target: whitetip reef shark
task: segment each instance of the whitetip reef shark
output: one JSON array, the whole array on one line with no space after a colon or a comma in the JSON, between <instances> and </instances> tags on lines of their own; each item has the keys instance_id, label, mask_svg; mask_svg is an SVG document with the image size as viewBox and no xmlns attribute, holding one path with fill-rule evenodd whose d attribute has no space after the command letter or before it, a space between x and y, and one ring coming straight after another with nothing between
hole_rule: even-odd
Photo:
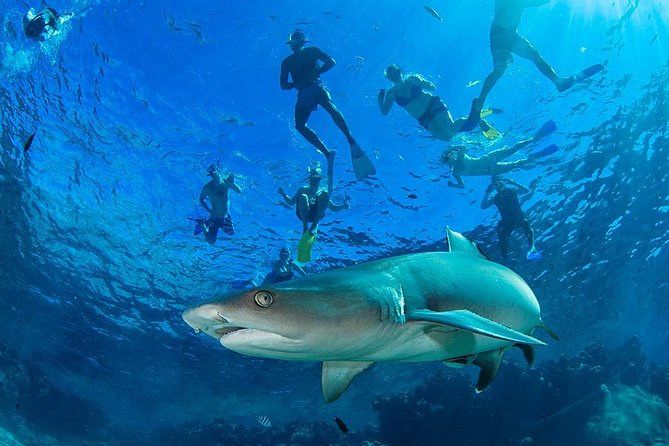
<instances>
[{"instance_id":1,"label":"whitetip reef shark","mask_svg":"<svg viewBox=\"0 0 669 446\"><path fill-rule=\"evenodd\" d=\"M449 251L410 254L373 261L215 298L186 310L181 317L198 333L203 332L218 340L225 348L250 356L298 361L322 361L322 389L325 400L331 402L339 398L358 374L379 361L413 362L444 361L447 365L458 367L474 364L481 368L476 389L481 392L493 381L505 352L515 345L521 348L529 364L534 360L533 345L546 345L532 336L534 329L540 326L557 338L543 323L540 317L540 307L533 292L523 279L509 269L486 258L475 244L457 232L447 229Z\"/></svg>"}]
</instances>

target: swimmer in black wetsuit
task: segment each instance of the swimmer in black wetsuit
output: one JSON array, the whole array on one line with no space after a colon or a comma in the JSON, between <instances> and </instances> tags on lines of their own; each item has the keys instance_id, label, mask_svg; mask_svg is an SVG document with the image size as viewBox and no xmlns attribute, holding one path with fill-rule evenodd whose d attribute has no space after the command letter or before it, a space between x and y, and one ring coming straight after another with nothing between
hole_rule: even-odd
<instances>
[{"instance_id":1,"label":"swimmer in black wetsuit","mask_svg":"<svg viewBox=\"0 0 669 446\"><path fill-rule=\"evenodd\" d=\"M444 141L450 141L456 133L471 131L479 121L478 118L471 120L467 118L459 118L454 121L448 108L440 97L432 94L436 88L434 84L419 74L410 75L406 77L402 75L401 69L398 65L392 64L385 71L385 75L394 85L388 91L381 89L378 95L378 104L380 111L384 116L389 113L394 103L402 107L413 117L418 120L418 123L437 139ZM482 120L480 124L486 137L494 140L500 134L490 127Z\"/></svg>"},{"instance_id":2,"label":"swimmer in black wetsuit","mask_svg":"<svg viewBox=\"0 0 669 446\"><path fill-rule=\"evenodd\" d=\"M486 209L494 204L500 212L501 219L497 227L500 251L504 260L507 258L508 246L508 238L515 228L522 228L530 246L530 249L527 254L527 258L534 260L541 258L540 253L536 250L535 245L534 232L530 225L529 221L521 208L518 198L518 194L525 194L529 192L528 188L512 180L504 179L498 176L492 178L491 183L486 190L481 203L481 208Z\"/></svg>"},{"instance_id":3,"label":"swimmer in black wetsuit","mask_svg":"<svg viewBox=\"0 0 669 446\"><path fill-rule=\"evenodd\" d=\"M224 181L217 166L213 164L209 166L207 176L212 177L212 180L205 184L202 189L199 198L199 202L206 211L210 213L209 219L205 221L202 228L205 234L205 238L209 244L214 244L217 237L218 230L222 229L225 234L234 235L234 226L229 211L229 189L241 194L241 190L234 180L234 175L230 174ZM208 199L211 207L207 204L206 199Z\"/></svg>"},{"instance_id":4,"label":"swimmer in black wetsuit","mask_svg":"<svg viewBox=\"0 0 669 446\"><path fill-rule=\"evenodd\" d=\"M495 0L495 12L490 31L490 48L493 60L493 69L487 76L483 84L479 98L475 100L475 107L479 112L483 107L489 93L499 79L514 60L512 54L515 54L534 63L538 70L552 82L560 92L567 90L577 83L595 74L605 67L600 64L591 66L573 76L563 77L558 76L554 69L545 61L534 46L517 32L524 10L529 7L536 7L548 4L551 0Z\"/></svg>"},{"instance_id":5,"label":"swimmer in black wetsuit","mask_svg":"<svg viewBox=\"0 0 669 446\"><path fill-rule=\"evenodd\" d=\"M46 8L38 13L36 14L34 8L30 8L23 18L23 26L25 34L28 38L37 41L44 41L48 37L54 34L57 28L60 16L58 12L53 8Z\"/></svg>"},{"instance_id":6,"label":"swimmer in black wetsuit","mask_svg":"<svg viewBox=\"0 0 669 446\"><path fill-rule=\"evenodd\" d=\"M320 168L309 169L309 175L308 177L309 185L300 187L296 193L291 197L286 194L283 187L278 188L278 192L288 205L296 205L296 214L303 224L303 234L309 231L309 235L314 235L318 229L318 225L325 213L327 209L338 211L349 208L349 204L346 199L341 205L334 204L330 199L330 194L327 190L320 188L320 182L322 177Z\"/></svg>"},{"instance_id":7,"label":"swimmer in black wetsuit","mask_svg":"<svg viewBox=\"0 0 669 446\"><path fill-rule=\"evenodd\" d=\"M316 111L318 104L330 115L337 126L343 133L352 149L361 150L353 137L343 116L332 101L329 91L319 76L335 66L335 60L317 47L303 47L307 42L304 32L297 30L291 34L287 43L294 53L286 58L281 62L280 83L282 90L289 90L295 88L298 92L294 115L296 128L305 138L309 142L325 155L328 163L328 180L332 182L332 174L335 151L329 150L314 131L306 125L312 111ZM328 190L332 189L331 183ZM291 81L288 80L290 74Z\"/></svg>"}]
</instances>

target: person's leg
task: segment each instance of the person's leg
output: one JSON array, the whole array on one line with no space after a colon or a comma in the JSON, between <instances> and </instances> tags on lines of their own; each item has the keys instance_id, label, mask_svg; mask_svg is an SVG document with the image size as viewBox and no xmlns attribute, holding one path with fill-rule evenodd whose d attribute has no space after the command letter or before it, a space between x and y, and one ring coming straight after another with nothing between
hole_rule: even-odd
<instances>
[{"instance_id":1,"label":"person's leg","mask_svg":"<svg viewBox=\"0 0 669 446\"><path fill-rule=\"evenodd\" d=\"M553 83L558 89L563 79L559 77L555 71L542 57L536 48L531 45L526 39L520 38L514 47L513 53L534 63L538 70Z\"/></svg>"},{"instance_id":2,"label":"person's leg","mask_svg":"<svg viewBox=\"0 0 669 446\"><path fill-rule=\"evenodd\" d=\"M205 238L208 243L212 245L216 242L217 236L218 231L221 225L219 219L210 218L205 224Z\"/></svg>"},{"instance_id":3,"label":"person's leg","mask_svg":"<svg viewBox=\"0 0 669 446\"><path fill-rule=\"evenodd\" d=\"M235 231L234 230L234 225L232 221L231 217L228 213L223 219L223 222L221 228L223 232L229 235L234 235Z\"/></svg>"},{"instance_id":4,"label":"person's leg","mask_svg":"<svg viewBox=\"0 0 669 446\"><path fill-rule=\"evenodd\" d=\"M352 135L350 131L343 115L337 108L331 100L329 93L323 93L324 98L318 102L320 106L328 113L329 113L337 127L341 130L350 145L356 144L356 142Z\"/></svg>"},{"instance_id":5,"label":"person's leg","mask_svg":"<svg viewBox=\"0 0 669 446\"><path fill-rule=\"evenodd\" d=\"M506 67L495 67L488 75L484 81L479 97L474 101L476 101L475 106L472 107L470 114L480 115L482 109L485 103L487 97L490 92L497 82L506 71Z\"/></svg>"},{"instance_id":6,"label":"person's leg","mask_svg":"<svg viewBox=\"0 0 669 446\"><path fill-rule=\"evenodd\" d=\"M316 205L315 216L309 231L313 236L318 228L319 223L324 216L329 204L329 194L323 190L319 194L316 200Z\"/></svg>"},{"instance_id":7,"label":"person's leg","mask_svg":"<svg viewBox=\"0 0 669 446\"><path fill-rule=\"evenodd\" d=\"M535 245L534 232L530 225L529 220L525 217L522 222L521 226L524 231L526 237L530 246L529 248L530 250L534 250L535 249Z\"/></svg>"},{"instance_id":8,"label":"person's leg","mask_svg":"<svg viewBox=\"0 0 669 446\"><path fill-rule=\"evenodd\" d=\"M506 146L501 149L494 150L485 155L486 157L490 159L494 162L498 162L516 153L522 146L512 145L514 146Z\"/></svg>"},{"instance_id":9,"label":"person's leg","mask_svg":"<svg viewBox=\"0 0 669 446\"><path fill-rule=\"evenodd\" d=\"M318 149L327 158L330 152L314 131L309 128L306 124L311 114L311 108L297 105L295 108L295 126L298 131L307 141Z\"/></svg>"},{"instance_id":10,"label":"person's leg","mask_svg":"<svg viewBox=\"0 0 669 446\"><path fill-rule=\"evenodd\" d=\"M522 159L510 162L497 162L491 165L489 173L492 176L504 174L516 169L522 168L532 161L528 159Z\"/></svg>"},{"instance_id":11,"label":"person's leg","mask_svg":"<svg viewBox=\"0 0 669 446\"><path fill-rule=\"evenodd\" d=\"M500 250L503 260L507 260L508 246L508 238L511 232L511 228L507 225L506 225L504 221L500 221L497 228L498 236L498 241Z\"/></svg>"},{"instance_id":12,"label":"person's leg","mask_svg":"<svg viewBox=\"0 0 669 446\"><path fill-rule=\"evenodd\" d=\"M297 202L297 212L298 218L302 221L303 227L303 233L308 230L308 223L309 211L310 209L308 195L303 194L298 197Z\"/></svg>"}]
</instances>

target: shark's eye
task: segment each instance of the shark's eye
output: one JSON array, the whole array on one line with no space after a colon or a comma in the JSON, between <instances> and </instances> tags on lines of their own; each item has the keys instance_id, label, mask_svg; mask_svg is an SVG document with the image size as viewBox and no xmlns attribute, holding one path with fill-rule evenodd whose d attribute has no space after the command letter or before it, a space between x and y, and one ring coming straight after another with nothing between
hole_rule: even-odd
<instances>
[{"instance_id":1,"label":"shark's eye","mask_svg":"<svg viewBox=\"0 0 669 446\"><path fill-rule=\"evenodd\" d=\"M271 293L267 291L260 291L255 294L254 298L257 305L261 307L266 308L270 306L273 302L273 297Z\"/></svg>"}]
</instances>

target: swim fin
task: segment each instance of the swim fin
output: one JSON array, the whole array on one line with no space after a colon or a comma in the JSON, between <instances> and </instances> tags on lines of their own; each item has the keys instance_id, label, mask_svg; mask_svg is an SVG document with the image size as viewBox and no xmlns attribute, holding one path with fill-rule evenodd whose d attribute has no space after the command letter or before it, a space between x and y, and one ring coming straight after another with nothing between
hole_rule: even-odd
<instances>
[{"instance_id":1,"label":"swim fin","mask_svg":"<svg viewBox=\"0 0 669 446\"><path fill-rule=\"evenodd\" d=\"M366 154L356 142L350 146L351 150L352 166L357 180L361 181L367 177L371 176L376 174L376 170L372 162Z\"/></svg>"},{"instance_id":2,"label":"swim fin","mask_svg":"<svg viewBox=\"0 0 669 446\"><path fill-rule=\"evenodd\" d=\"M532 139L538 139L543 138L549 135L555 131L557 130L557 126L555 122L556 121L550 120L545 123L542 126L535 134Z\"/></svg>"},{"instance_id":3,"label":"swim fin","mask_svg":"<svg viewBox=\"0 0 669 446\"><path fill-rule=\"evenodd\" d=\"M24 153L28 151L30 148L33 142L34 138L36 134L36 131L32 133L25 142L23 147L24 151Z\"/></svg>"},{"instance_id":4,"label":"swim fin","mask_svg":"<svg viewBox=\"0 0 669 446\"><path fill-rule=\"evenodd\" d=\"M530 159L536 159L548 156L558 151L560 149L559 148L556 144L552 144L538 151L531 153L529 156Z\"/></svg>"},{"instance_id":5,"label":"swim fin","mask_svg":"<svg viewBox=\"0 0 669 446\"><path fill-rule=\"evenodd\" d=\"M493 112L494 112L492 108L487 108L489 109L485 109L480 112L480 118L482 118L482 119L493 114Z\"/></svg>"},{"instance_id":6,"label":"swim fin","mask_svg":"<svg viewBox=\"0 0 669 446\"><path fill-rule=\"evenodd\" d=\"M570 88L577 83L582 81L596 74L604 69L604 65L600 64L596 64L589 67L574 75L563 80L558 87L558 91L562 92Z\"/></svg>"},{"instance_id":7,"label":"swim fin","mask_svg":"<svg viewBox=\"0 0 669 446\"><path fill-rule=\"evenodd\" d=\"M303 233L303 234L298 245L297 250L298 254L296 259L300 262L310 262L311 260L312 249L317 235L312 235L307 231Z\"/></svg>"},{"instance_id":8,"label":"swim fin","mask_svg":"<svg viewBox=\"0 0 669 446\"><path fill-rule=\"evenodd\" d=\"M487 123L485 120L481 119L479 123L479 127L486 138L490 140L494 140L500 137L501 133Z\"/></svg>"},{"instance_id":9,"label":"swim fin","mask_svg":"<svg viewBox=\"0 0 669 446\"><path fill-rule=\"evenodd\" d=\"M532 248L529 252L528 250L527 256L526 256L528 260L538 260L542 259L542 255L541 254L536 248Z\"/></svg>"}]
</instances>

